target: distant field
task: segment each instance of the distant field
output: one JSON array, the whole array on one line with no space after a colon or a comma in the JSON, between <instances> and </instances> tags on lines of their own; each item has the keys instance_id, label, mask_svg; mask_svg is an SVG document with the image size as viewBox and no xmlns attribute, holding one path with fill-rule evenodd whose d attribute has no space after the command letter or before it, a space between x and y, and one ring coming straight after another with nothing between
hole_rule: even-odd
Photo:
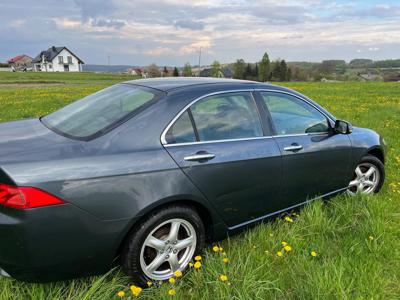
<instances>
[{"instance_id":1,"label":"distant field","mask_svg":"<svg viewBox=\"0 0 400 300\"><path fill-rule=\"evenodd\" d=\"M168 283L143 291L140 297L148 299L169 299L168 290L174 287L177 299L378 299L400 299L400 83L292 83L281 83L307 95L328 109L339 118L351 121L354 125L372 128L384 136L389 146L388 159L386 165L387 178L382 192L376 196L348 198L341 195L327 202L317 201L303 208L292 224L280 219L272 220L220 243L229 259L229 264L222 263L223 254L213 252L210 247L203 254L203 267L199 270L192 270L174 285ZM13 73L0 72L0 122L43 115L81 97L112 84L133 78L128 76L81 73L77 74ZM87 278L48 284L27 284L4 278L0 278L0 299L116 299L118 291L125 290L128 296L128 286L132 283L117 269L104 276ZM275 254L282 249L281 241L289 243L293 250L279 257ZM217 279L221 274L228 275L228 282L222 282ZM311 251L317 251L317 257L310 256Z\"/></svg>"}]
</instances>

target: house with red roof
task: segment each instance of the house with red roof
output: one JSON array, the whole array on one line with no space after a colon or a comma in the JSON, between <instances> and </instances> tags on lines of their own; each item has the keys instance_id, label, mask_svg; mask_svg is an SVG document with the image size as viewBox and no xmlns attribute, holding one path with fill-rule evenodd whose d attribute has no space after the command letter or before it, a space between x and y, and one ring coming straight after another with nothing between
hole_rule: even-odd
<instances>
[{"instance_id":1,"label":"house with red roof","mask_svg":"<svg viewBox=\"0 0 400 300\"><path fill-rule=\"evenodd\" d=\"M23 70L27 70L27 69L32 67L32 59L30 56L23 54L22 55L18 55L8 60L8 63L10 67L13 71Z\"/></svg>"}]
</instances>

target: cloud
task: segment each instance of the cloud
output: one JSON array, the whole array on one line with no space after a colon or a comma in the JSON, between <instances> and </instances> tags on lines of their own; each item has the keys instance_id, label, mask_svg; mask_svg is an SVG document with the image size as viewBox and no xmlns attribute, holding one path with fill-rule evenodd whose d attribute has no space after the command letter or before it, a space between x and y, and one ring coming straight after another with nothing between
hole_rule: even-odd
<instances>
[{"instance_id":1,"label":"cloud","mask_svg":"<svg viewBox=\"0 0 400 300\"><path fill-rule=\"evenodd\" d=\"M204 29L204 25L205 26L203 22L194 21L190 20L178 20L180 21L175 21L174 24L176 28L183 28L195 30L200 30Z\"/></svg>"},{"instance_id":2,"label":"cloud","mask_svg":"<svg viewBox=\"0 0 400 300\"><path fill-rule=\"evenodd\" d=\"M0 17L4 26L0 26L0 34L2 38L0 61L5 60L19 53L25 53L33 56L52 45L66 45L87 63L105 63L109 54L112 58L112 63L123 64L145 65L154 61L161 65L182 65L186 60L196 65L198 58L198 51L202 47L202 61L207 63L217 60L224 62L230 62L237 58L243 58L247 61L257 61L266 50L272 59L280 57L289 60L319 60L331 58L351 59L353 55L358 53L373 58L393 58L398 56L400 29L400 6L395 0L371 1L360 1L282 0L278 2L273 0L196 0L183 2L179 0L43 0L39 1L23 0L13 0L0 4ZM21 18L21 11L30 11Z\"/></svg>"}]
</instances>

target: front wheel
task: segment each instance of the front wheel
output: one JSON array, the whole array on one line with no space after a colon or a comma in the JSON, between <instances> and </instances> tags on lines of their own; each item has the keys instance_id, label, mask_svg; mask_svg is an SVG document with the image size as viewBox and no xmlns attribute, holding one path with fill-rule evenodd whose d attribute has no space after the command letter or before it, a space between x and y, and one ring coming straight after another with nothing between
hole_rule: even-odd
<instances>
[{"instance_id":1,"label":"front wheel","mask_svg":"<svg viewBox=\"0 0 400 300\"><path fill-rule=\"evenodd\" d=\"M385 171L383 163L377 158L375 156L367 155L361 159L361 162L357 166L354 172L353 178L348 187L347 192L350 195L354 195L358 193L365 194L370 194L379 192L384 182L385 176Z\"/></svg>"},{"instance_id":2,"label":"front wheel","mask_svg":"<svg viewBox=\"0 0 400 300\"><path fill-rule=\"evenodd\" d=\"M122 267L127 274L132 277L137 284L144 286L147 281L159 281L166 280L173 276L176 271L185 271L193 257L204 247L205 241L205 231L204 226L196 210L189 206L173 205L157 211L151 214L136 228L131 233L128 237L121 254Z\"/></svg>"}]
</instances>

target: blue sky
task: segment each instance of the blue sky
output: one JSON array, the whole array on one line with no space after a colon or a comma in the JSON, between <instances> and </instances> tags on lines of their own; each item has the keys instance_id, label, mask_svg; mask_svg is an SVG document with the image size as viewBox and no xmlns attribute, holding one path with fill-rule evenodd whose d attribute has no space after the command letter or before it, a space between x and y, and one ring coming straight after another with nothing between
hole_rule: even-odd
<instances>
[{"instance_id":1,"label":"blue sky","mask_svg":"<svg viewBox=\"0 0 400 300\"><path fill-rule=\"evenodd\" d=\"M339 59L366 58L379 59L400 58L400 1L389 0L383 1L356 1L282 0L278 1L264 0L194 0L190 1L174 0L51 0L32 1L28 0L0 1L1 26L0 61L5 61L11 57L23 53L33 56L53 45L58 46L66 46L87 63L106 64L108 55L112 64L146 65L154 62L160 65L180 66L187 62L197 65L199 48L202 48L204 65L218 59L221 63L231 62L238 58L253 62L258 61L266 50L272 59L283 58L287 60L318 61L325 59Z\"/></svg>"}]
</instances>

